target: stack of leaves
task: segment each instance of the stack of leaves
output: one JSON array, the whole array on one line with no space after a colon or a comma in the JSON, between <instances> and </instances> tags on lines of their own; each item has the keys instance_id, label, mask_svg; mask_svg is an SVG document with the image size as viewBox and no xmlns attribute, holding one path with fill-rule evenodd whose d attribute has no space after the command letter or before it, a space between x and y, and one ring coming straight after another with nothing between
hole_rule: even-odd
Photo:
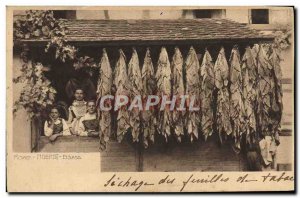
<instances>
[{"instance_id":1,"label":"stack of leaves","mask_svg":"<svg viewBox=\"0 0 300 198\"><path fill-rule=\"evenodd\" d=\"M150 54L150 50L148 49L147 49L142 70L142 83L143 87L142 91L143 95L143 99L146 100L149 95L154 95L155 93L156 88L155 81L155 76L154 69ZM154 143L155 128L156 124L155 114L155 110L156 109L152 108L150 109L142 112L143 133L143 137L144 147L147 148L149 144L149 141L153 143Z\"/></svg>"},{"instance_id":2,"label":"stack of leaves","mask_svg":"<svg viewBox=\"0 0 300 198\"><path fill-rule=\"evenodd\" d=\"M235 145L234 145L236 149L240 149L241 134L243 131L243 127L244 121L242 116L244 111L242 97L242 77L241 70L240 55L237 47L234 47L231 52L230 61L230 72L229 76L230 82L230 120L232 124L232 130L235 143Z\"/></svg>"},{"instance_id":3,"label":"stack of leaves","mask_svg":"<svg viewBox=\"0 0 300 198\"><path fill-rule=\"evenodd\" d=\"M162 100L163 96L167 97L169 101L171 94L171 69L169 60L167 52L165 48L166 47L162 47L159 57L156 75L157 85L157 96L161 97ZM166 139L171 135L171 113L170 109L166 107L167 108L161 109L159 109L157 120L159 120L158 127L157 126L158 133L163 135Z\"/></svg>"},{"instance_id":4,"label":"stack of leaves","mask_svg":"<svg viewBox=\"0 0 300 198\"><path fill-rule=\"evenodd\" d=\"M230 108L230 104L228 86L229 71L229 67L225 56L225 52L223 47L222 47L217 58L214 69L215 75L215 86L218 90L217 101L217 105L216 120L217 128L221 143L223 138L222 138L225 134L229 136L233 132L231 123L229 117L231 115Z\"/></svg>"},{"instance_id":5,"label":"stack of leaves","mask_svg":"<svg viewBox=\"0 0 300 198\"><path fill-rule=\"evenodd\" d=\"M130 79L130 84L131 82L130 89L130 94L129 96L131 103L135 104L139 103L141 105L142 101L141 97L135 97L137 96L141 96L143 87L142 86L142 78L140 69L138 55L135 49L133 49L133 54L128 66L128 79ZM139 141L140 128L141 122L141 118L140 111L138 107L134 107L134 108L129 110L130 123L133 140L135 142ZM140 100L141 101L136 101L136 100Z\"/></svg>"},{"instance_id":6,"label":"stack of leaves","mask_svg":"<svg viewBox=\"0 0 300 198\"><path fill-rule=\"evenodd\" d=\"M126 67L126 59L124 54L122 50L119 50L119 58L116 64L114 77L113 84L115 85L116 89L116 97L122 95L128 96L128 95L130 88L128 83L128 79ZM115 104L116 107L118 107L117 120L117 139L120 143L127 132L130 127L129 113L126 106L120 106L120 104Z\"/></svg>"},{"instance_id":7,"label":"stack of leaves","mask_svg":"<svg viewBox=\"0 0 300 198\"><path fill-rule=\"evenodd\" d=\"M181 103L180 99L182 95L184 95L183 72L183 59L180 50L176 46L175 51L175 52L173 56L171 65L172 69L172 90L173 96L176 96L176 104L173 112L172 113L172 126L174 129L175 135L178 141L180 142L182 137L184 134L184 112L180 107Z\"/></svg>"},{"instance_id":8,"label":"stack of leaves","mask_svg":"<svg viewBox=\"0 0 300 198\"><path fill-rule=\"evenodd\" d=\"M209 137L208 136L212 135L213 129L213 101L214 81L214 67L212 59L208 51L206 49L203 59L201 67L201 77L202 81L201 86L201 130L204 136L205 140Z\"/></svg>"},{"instance_id":9,"label":"stack of leaves","mask_svg":"<svg viewBox=\"0 0 300 198\"><path fill-rule=\"evenodd\" d=\"M99 101L100 101L102 97L107 95L111 95L112 79L112 71L108 57L105 49L103 49L103 52L102 57L100 63L100 72L98 84L97 89L97 96ZM99 112L98 113L99 117L100 135L100 149L103 150L106 148L106 144L109 140L109 139L111 132L111 112L109 111L104 111L100 109L102 108L98 108ZM108 103L107 102L99 105L102 105L105 107L109 108L112 104Z\"/></svg>"},{"instance_id":10,"label":"stack of leaves","mask_svg":"<svg viewBox=\"0 0 300 198\"><path fill-rule=\"evenodd\" d=\"M194 105L198 103L200 100L200 89L201 91L200 82L200 68L198 58L196 53L193 47L191 47L185 62L186 72L186 95L189 95L189 97L194 97ZM198 139L198 132L200 120L199 113L199 111L188 111L186 118L187 120L187 128L188 134L190 138L192 142L195 138Z\"/></svg>"}]
</instances>

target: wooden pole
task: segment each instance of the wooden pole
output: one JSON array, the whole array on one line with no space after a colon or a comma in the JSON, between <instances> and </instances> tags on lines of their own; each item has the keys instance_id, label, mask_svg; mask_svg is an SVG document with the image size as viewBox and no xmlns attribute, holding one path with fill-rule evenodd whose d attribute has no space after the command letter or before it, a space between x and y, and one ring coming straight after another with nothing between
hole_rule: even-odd
<instances>
[{"instance_id":1,"label":"wooden pole","mask_svg":"<svg viewBox=\"0 0 300 198\"><path fill-rule=\"evenodd\" d=\"M144 154L143 136L143 127L140 127L139 140L137 143L137 171L139 172L143 172L143 168Z\"/></svg>"}]
</instances>

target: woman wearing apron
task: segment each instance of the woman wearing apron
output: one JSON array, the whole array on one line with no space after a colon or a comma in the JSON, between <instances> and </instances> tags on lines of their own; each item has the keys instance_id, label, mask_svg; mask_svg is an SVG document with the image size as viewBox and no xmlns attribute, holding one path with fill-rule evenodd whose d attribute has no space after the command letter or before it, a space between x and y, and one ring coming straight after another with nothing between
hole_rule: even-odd
<instances>
[{"instance_id":1,"label":"woman wearing apron","mask_svg":"<svg viewBox=\"0 0 300 198\"><path fill-rule=\"evenodd\" d=\"M86 111L86 103L84 100L84 93L82 89L77 88L74 95L75 99L72 104L69 108L69 115L68 122L70 129L71 133L74 135L79 135L78 128L79 130L79 121L82 116L85 115Z\"/></svg>"}]
</instances>

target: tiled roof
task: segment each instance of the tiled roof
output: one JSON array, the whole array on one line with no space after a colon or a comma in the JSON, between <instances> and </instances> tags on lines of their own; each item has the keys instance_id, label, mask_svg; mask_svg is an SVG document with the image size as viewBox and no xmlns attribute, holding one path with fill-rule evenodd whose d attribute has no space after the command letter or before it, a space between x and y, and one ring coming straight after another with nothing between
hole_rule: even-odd
<instances>
[{"instance_id":1,"label":"tiled roof","mask_svg":"<svg viewBox=\"0 0 300 198\"><path fill-rule=\"evenodd\" d=\"M73 41L84 42L89 41L98 42L131 41L190 41L236 40L248 40L246 41L255 40L259 41L268 40L273 40L272 36L263 35L258 31L250 28L245 24L240 23L225 19L179 19L175 20L66 20L66 26L69 31L66 37L68 41Z\"/></svg>"}]
</instances>

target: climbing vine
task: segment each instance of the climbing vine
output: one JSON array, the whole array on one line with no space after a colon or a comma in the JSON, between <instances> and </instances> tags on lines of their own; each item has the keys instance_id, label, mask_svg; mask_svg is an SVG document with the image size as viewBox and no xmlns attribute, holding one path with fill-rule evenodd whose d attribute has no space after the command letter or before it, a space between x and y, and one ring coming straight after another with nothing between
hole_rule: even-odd
<instances>
[{"instance_id":1,"label":"climbing vine","mask_svg":"<svg viewBox=\"0 0 300 198\"><path fill-rule=\"evenodd\" d=\"M66 41L65 36L68 31L66 27L63 19L55 19L54 16L53 11L33 10L26 11L26 16L15 21L14 24L14 41L21 39L27 40L34 39L41 39L39 40L51 39L46 46L45 51L48 52L50 48L55 48L55 58L60 58L64 63L67 58L72 60L75 58L77 50L74 46L67 44L67 39Z\"/></svg>"},{"instance_id":2,"label":"climbing vine","mask_svg":"<svg viewBox=\"0 0 300 198\"><path fill-rule=\"evenodd\" d=\"M22 90L19 99L15 102L14 111L15 113L21 106L26 109L29 114L30 119L35 115L44 111L48 105L52 105L55 99L56 90L51 86L51 82L44 76L43 72L44 66L40 63L32 63L34 64L29 64L21 69L24 74L26 74L27 79L25 81L25 85Z\"/></svg>"},{"instance_id":3,"label":"climbing vine","mask_svg":"<svg viewBox=\"0 0 300 198\"><path fill-rule=\"evenodd\" d=\"M283 30L278 31L274 31L273 34L275 35L274 42L274 47L275 47L280 50L280 51L285 50L291 46L292 40L291 42L292 36L292 30L290 26L286 26Z\"/></svg>"},{"instance_id":4,"label":"climbing vine","mask_svg":"<svg viewBox=\"0 0 300 198\"><path fill-rule=\"evenodd\" d=\"M31 10L26 11L26 15L14 21L13 34L14 44L20 44L20 40L26 41L33 40L49 40L45 48L45 53L49 53L53 48L55 52L55 59L58 59L64 63L67 59L74 62L73 66L75 69L79 69L83 67L95 67L96 65L92 58L86 56L82 57L78 57L78 50L73 46L69 44L65 36L68 32L68 29L66 28L64 19L55 19L53 11L47 10ZM45 110L48 105L54 104L56 91L51 85L51 82L45 77L44 72L49 70L41 64L43 63L36 63L30 60L30 51L28 46L24 45L21 47L22 51L20 57L22 61L21 74L17 77L13 79L13 83L26 83L22 90L19 98L14 105L14 112L16 112L21 106L25 108L31 117Z\"/></svg>"}]
</instances>

